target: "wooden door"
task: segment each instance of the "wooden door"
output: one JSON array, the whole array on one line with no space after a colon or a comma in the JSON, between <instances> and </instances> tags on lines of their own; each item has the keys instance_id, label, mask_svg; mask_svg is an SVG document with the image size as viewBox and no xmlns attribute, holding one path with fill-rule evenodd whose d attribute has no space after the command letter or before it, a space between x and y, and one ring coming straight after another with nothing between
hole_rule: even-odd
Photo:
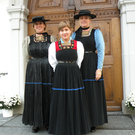
<instances>
[{"instance_id":1,"label":"wooden door","mask_svg":"<svg viewBox=\"0 0 135 135\"><path fill-rule=\"evenodd\" d=\"M122 66L121 49L120 28L120 24L119 11L117 8L117 4L118 0L29 0L28 7L30 11L30 13L28 17L28 21L30 22L33 16L42 15L47 19L51 19L47 23L47 27L46 31L50 34L56 36L58 40L59 38L58 32L57 28L60 21L64 20L66 21L70 21L73 31L77 29L79 25L78 21L73 19L74 14L78 14L79 10L86 9L90 10L93 14L96 14L96 18L92 20L91 24L91 28L95 28L100 29L104 37L105 45L105 57L104 61L103 72L105 87L107 106L107 110L110 111L120 111L121 109L121 102L123 98L122 77ZM29 35L30 35L34 34L33 25L29 23L28 30Z\"/></svg>"}]
</instances>

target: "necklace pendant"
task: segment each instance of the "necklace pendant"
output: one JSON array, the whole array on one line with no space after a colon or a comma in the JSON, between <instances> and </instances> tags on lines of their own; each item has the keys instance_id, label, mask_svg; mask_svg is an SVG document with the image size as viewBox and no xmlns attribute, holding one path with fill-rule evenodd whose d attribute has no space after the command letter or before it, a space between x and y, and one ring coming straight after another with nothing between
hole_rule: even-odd
<instances>
[{"instance_id":1,"label":"necklace pendant","mask_svg":"<svg viewBox=\"0 0 135 135\"><path fill-rule=\"evenodd\" d=\"M71 40L71 43L62 43L61 45L61 41L58 41L58 45L60 49L70 49L74 47L74 42L75 41Z\"/></svg>"},{"instance_id":2,"label":"necklace pendant","mask_svg":"<svg viewBox=\"0 0 135 135\"><path fill-rule=\"evenodd\" d=\"M86 37L90 36L92 29L88 30L90 31L82 31L82 37Z\"/></svg>"},{"instance_id":3,"label":"necklace pendant","mask_svg":"<svg viewBox=\"0 0 135 135\"><path fill-rule=\"evenodd\" d=\"M34 35L33 38L34 42L46 42L47 40L47 35L45 38L42 34L42 36L38 36Z\"/></svg>"}]
</instances>

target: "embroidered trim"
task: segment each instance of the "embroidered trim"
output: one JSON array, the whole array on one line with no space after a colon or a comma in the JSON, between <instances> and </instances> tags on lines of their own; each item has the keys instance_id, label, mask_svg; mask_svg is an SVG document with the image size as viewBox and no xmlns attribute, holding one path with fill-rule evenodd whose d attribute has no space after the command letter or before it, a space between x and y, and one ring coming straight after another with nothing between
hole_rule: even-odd
<instances>
[{"instance_id":1,"label":"embroidered trim","mask_svg":"<svg viewBox=\"0 0 135 135\"><path fill-rule=\"evenodd\" d=\"M91 31L82 31L82 37L86 37L90 36L92 29L89 30Z\"/></svg>"},{"instance_id":2,"label":"embroidered trim","mask_svg":"<svg viewBox=\"0 0 135 135\"><path fill-rule=\"evenodd\" d=\"M61 44L61 41L58 41L58 45L60 49L72 49L74 46L74 40L71 40L71 41L70 45L66 44L68 45L65 44Z\"/></svg>"},{"instance_id":3,"label":"embroidered trim","mask_svg":"<svg viewBox=\"0 0 135 135\"><path fill-rule=\"evenodd\" d=\"M45 36L37 36L37 38L35 33L33 37L34 42L46 42L47 40L47 36L43 35Z\"/></svg>"},{"instance_id":4,"label":"embroidered trim","mask_svg":"<svg viewBox=\"0 0 135 135\"><path fill-rule=\"evenodd\" d=\"M57 52L58 51L63 49L60 49L58 43L60 41L56 41L55 43L56 51ZM75 40L73 40L74 44L73 48L71 48L77 50L77 41Z\"/></svg>"}]
</instances>

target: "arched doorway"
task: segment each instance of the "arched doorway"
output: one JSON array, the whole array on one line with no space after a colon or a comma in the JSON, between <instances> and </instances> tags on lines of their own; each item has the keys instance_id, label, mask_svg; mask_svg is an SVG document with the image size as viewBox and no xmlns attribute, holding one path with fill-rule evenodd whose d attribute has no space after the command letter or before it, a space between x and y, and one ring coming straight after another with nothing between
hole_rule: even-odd
<instances>
[{"instance_id":1,"label":"arched doorway","mask_svg":"<svg viewBox=\"0 0 135 135\"><path fill-rule=\"evenodd\" d=\"M59 38L57 27L59 22L63 20L70 21L74 32L79 26L78 21L74 20L73 18L74 14L78 13L80 9L86 9L91 10L91 12L97 15L97 18L92 21L91 26L92 27L100 29L103 34L105 42L105 56L103 69L103 73L105 81L105 88L107 104L107 110L110 111L120 111L121 109L121 102L123 98L122 77L122 66L121 49L120 28L120 24L119 11L117 7L117 4L118 0L86 0L29 0L28 4L28 8L30 12L30 13L28 17L28 22L30 22L33 16L42 15L47 19L51 19L50 20L47 24L47 29L46 29L48 33L55 36L56 36L58 40ZM34 32L32 24L28 24L28 35L32 35Z\"/></svg>"}]
</instances>

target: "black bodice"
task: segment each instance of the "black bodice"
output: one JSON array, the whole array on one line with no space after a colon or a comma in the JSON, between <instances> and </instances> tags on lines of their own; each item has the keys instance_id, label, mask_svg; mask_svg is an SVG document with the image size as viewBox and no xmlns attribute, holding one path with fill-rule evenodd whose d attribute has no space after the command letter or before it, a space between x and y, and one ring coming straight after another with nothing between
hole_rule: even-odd
<instances>
[{"instance_id":1,"label":"black bodice","mask_svg":"<svg viewBox=\"0 0 135 135\"><path fill-rule=\"evenodd\" d=\"M77 59L77 51L74 49L64 49L56 52L56 57L58 61L76 61Z\"/></svg>"},{"instance_id":2,"label":"black bodice","mask_svg":"<svg viewBox=\"0 0 135 135\"><path fill-rule=\"evenodd\" d=\"M34 58L40 58L47 57L48 59L48 49L50 45L51 41L50 43L50 35L48 35L47 32L44 38L47 38L47 41L43 42L35 42L34 39L34 35L30 36L30 42L28 52L29 50L29 55Z\"/></svg>"},{"instance_id":3,"label":"black bodice","mask_svg":"<svg viewBox=\"0 0 135 135\"><path fill-rule=\"evenodd\" d=\"M96 50L95 43L94 35L95 29L92 29L90 36L84 37L82 37L80 33L81 33L81 31L79 28L76 32L76 35L75 40L80 41L82 42L84 47L85 51L95 51Z\"/></svg>"}]
</instances>

